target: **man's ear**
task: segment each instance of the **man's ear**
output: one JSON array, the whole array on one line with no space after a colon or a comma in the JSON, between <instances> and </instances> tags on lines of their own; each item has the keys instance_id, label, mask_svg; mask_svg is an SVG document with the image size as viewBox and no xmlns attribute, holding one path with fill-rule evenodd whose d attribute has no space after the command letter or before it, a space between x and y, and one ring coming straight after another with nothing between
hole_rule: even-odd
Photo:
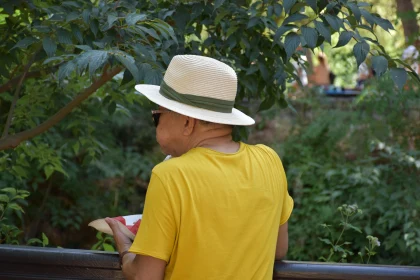
<instances>
[{"instance_id":1,"label":"man's ear","mask_svg":"<svg viewBox=\"0 0 420 280\"><path fill-rule=\"evenodd\" d=\"M188 136L192 134L196 125L198 120L194 118L186 116L184 122L183 134L184 136Z\"/></svg>"}]
</instances>

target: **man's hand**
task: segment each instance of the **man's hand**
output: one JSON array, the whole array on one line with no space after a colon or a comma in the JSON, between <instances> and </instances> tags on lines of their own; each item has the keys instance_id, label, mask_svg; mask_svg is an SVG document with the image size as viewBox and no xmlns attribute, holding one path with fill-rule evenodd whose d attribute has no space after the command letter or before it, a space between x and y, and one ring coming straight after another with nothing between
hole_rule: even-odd
<instances>
[{"instance_id":1,"label":"man's hand","mask_svg":"<svg viewBox=\"0 0 420 280\"><path fill-rule=\"evenodd\" d=\"M120 254L125 251L128 251L132 244L132 242L122 231L120 227L125 226L118 221L117 221L111 218L106 218L105 220L108 224L112 230L113 232L114 239L117 247L117 250Z\"/></svg>"},{"instance_id":2,"label":"man's hand","mask_svg":"<svg viewBox=\"0 0 420 280\"><path fill-rule=\"evenodd\" d=\"M166 265L166 261L156 258L149 256L132 254L132 253L125 254L122 268L125 278L129 280L133 279L152 280L160 280L164 279L165 269ZM105 220L108 224L112 230L114 238L119 254L130 249L132 243L131 239L126 236L121 230L122 225L120 222L110 218L106 218Z\"/></svg>"}]
</instances>

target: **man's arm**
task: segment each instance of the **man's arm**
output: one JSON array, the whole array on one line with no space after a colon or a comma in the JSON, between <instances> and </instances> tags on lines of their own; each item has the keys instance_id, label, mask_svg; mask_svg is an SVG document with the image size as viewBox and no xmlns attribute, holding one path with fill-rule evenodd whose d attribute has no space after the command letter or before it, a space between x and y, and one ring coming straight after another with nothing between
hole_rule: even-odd
<instances>
[{"instance_id":1,"label":"man's arm","mask_svg":"<svg viewBox=\"0 0 420 280\"><path fill-rule=\"evenodd\" d=\"M165 261L160 259L148 256L142 255L138 255L131 253L124 255L122 269L124 275L127 280L163 280L164 278L166 263Z\"/></svg>"},{"instance_id":2,"label":"man's arm","mask_svg":"<svg viewBox=\"0 0 420 280\"><path fill-rule=\"evenodd\" d=\"M288 224L287 222L285 223L279 227L277 243L276 250L275 258L276 260L280 260L286 256L288 249Z\"/></svg>"},{"instance_id":3,"label":"man's arm","mask_svg":"<svg viewBox=\"0 0 420 280\"><path fill-rule=\"evenodd\" d=\"M122 260L122 270L124 275L127 280L163 280L165 272L166 265L166 261L156 258L149 256L130 253L125 253ZM133 242L121 231L120 227L120 223L114 219L106 218L106 221L112 229L117 249L120 255L125 251L129 250Z\"/></svg>"}]
</instances>

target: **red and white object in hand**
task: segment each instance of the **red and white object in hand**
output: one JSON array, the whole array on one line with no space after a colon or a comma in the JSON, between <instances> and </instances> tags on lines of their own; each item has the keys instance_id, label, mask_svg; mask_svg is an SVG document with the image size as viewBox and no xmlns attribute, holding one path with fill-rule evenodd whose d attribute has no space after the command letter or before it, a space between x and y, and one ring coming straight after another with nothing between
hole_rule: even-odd
<instances>
[{"instance_id":1,"label":"red and white object in hand","mask_svg":"<svg viewBox=\"0 0 420 280\"><path fill-rule=\"evenodd\" d=\"M111 218L114 219L118 221L121 229L124 234L132 240L134 240L134 238L137 232L141 222L142 216L141 214L136 214L138 215L120 216ZM113 233L111 229L104 219L98 219L89 223L88 225L95 228L97 230L104 233L108 234L113 235Z\"/></svg>"}]
</instances>

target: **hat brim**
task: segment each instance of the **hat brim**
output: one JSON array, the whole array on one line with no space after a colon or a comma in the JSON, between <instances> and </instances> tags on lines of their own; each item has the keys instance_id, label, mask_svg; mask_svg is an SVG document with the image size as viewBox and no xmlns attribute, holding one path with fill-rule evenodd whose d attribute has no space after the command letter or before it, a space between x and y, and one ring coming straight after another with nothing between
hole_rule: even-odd
<instances>
[{"instance_id":1,"label":"hat brim","mask_svg":"<svg viewBox=\"0 0 420 280\"><path fill-rule=\"evenodd\" d=\"M194 118L215 123L232 125L247 126L252 125L256 122L253 119L240 111L234 108L231 113L224 113L216 112L209 110L199 108L184 104L167 98L161 95L159 91L160 87L155 85L141 85L136 85L135 89L142 94L151 101L172 111Z\"/></svg>"}]
</instances>

